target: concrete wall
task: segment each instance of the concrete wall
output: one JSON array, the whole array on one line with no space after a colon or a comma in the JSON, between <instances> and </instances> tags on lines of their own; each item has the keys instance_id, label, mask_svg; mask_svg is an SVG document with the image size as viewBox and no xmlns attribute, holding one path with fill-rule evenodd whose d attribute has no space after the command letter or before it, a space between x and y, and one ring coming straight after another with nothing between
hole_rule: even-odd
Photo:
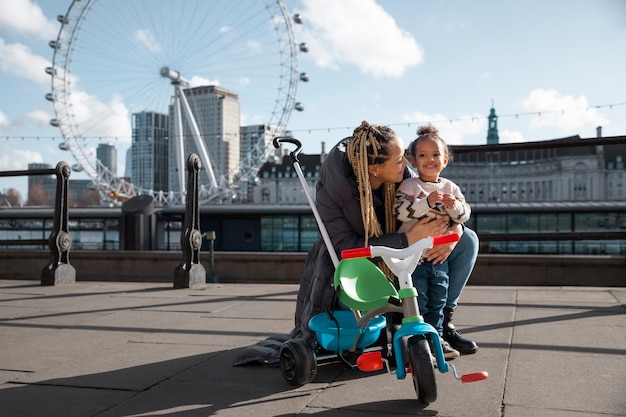
<instances>
[{"instance_id":1,"label":"concrete wall","mask_svg":"<svg viewBox=\"0 0 626 417\"><path fill-rule=\"evenodd\" d=\"M626 257L592 256L541 256L519 255L480 255L469 285L556 286L607 286L626 287ZM174 272L182 258L182 253L159 251L76 251L70 253L70 262L76 270L76 281L163 282L173 282ZM305 253L216 252L214 256L214 269L220 282L298 283L306 257ZM0 279L40 280L42 270L49 262L49 251L6 251L0 251ZM209 273L210 267L209 253L201 253L201 263Z\"/></svg>"}]
</instances>

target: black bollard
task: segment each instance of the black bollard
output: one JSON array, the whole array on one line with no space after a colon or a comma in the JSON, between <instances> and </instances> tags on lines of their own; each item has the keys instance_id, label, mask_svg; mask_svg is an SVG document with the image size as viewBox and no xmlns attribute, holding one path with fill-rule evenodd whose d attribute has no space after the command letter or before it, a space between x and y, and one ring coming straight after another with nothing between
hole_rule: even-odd
<instances>
[{"instance_id":1,"label":"black bollard","mask_svg":"<svg viewBox=\"0 0 626 417\"><path fill-rule=\"evenodd\" d=\"M200 229L198 182L198 173L202 166L199 156L192 152L187 161L188 179L184 227L184 231L181 237L181 243L183 255L181 262L176 269L174 275L174 288L192 288L197 287L206 283L206 270L200 263L200 248L202 244L202 235Z\"/></svg>"},{"instance_id":2,"label":"black bollard","mask_svg":"<svg viewBox=\"0 0 626 417\"><path fill-rule=\"evenodd\" d=\"M41 285L46 286L75 283L76 279L76 272L73 266L69 262L69 252L71 244L71 239L68 228L68 199L69 177L71 173L71 167L65 162L59 162L56 167L55 171L56 177L56 190L54 211L53 228L48 240L48 244L50 249L50 263L42 270L41 279Z\"/></svg>"}]
</instances>

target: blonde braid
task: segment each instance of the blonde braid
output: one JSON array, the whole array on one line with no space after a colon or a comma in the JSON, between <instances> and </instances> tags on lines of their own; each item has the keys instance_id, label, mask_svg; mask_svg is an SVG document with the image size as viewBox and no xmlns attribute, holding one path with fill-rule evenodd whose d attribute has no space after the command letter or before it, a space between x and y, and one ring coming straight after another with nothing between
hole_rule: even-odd
<instances>
[{"instance_id":1,"label":"blonde braid","mask_svg":"<svg viewBox=\"0 0 626 417\"><path fill-rule=\"evenodd\" d=\"M387 141L396 135L391 129L369 124L364 120L361 125L354 131L351 139L348 143L347 150L348 159L355 173L360 200L361 213L365 234L365 241L364 246L368 246L369 237L379 237L382 233L382 228L375 213L372 195L372 189L369 179L368 165L385 159L384 150L380 140ZM384 182L385 234L396 233L396 220L394 216L393 206L395 197L395 184L390 182ZM393 275L388 267L384 262L380 262L378 266L388 278L392 279ZM371 153L367 154L369 149Z\"/></svg>"},{"instance_id":2,"label":"blonde braid","mask_svg":"<svg viewBox=\"0 0 626 417\"><path fill-rule=\"evenodd\" d=\"M368 144L372 148L374 157L378 156L378 152L380 145L374 136L369 134L372 128L367 121L363 121L359 127L355 129L347 148L348 159L355 173L360 200L361 212L365 235L365 246L368 246L368 241L369 237L377 237L382 234L382 230L374 211L371 185L369 181L368 164L369 166L368 151Z\"/></svg>"}]
</instances>

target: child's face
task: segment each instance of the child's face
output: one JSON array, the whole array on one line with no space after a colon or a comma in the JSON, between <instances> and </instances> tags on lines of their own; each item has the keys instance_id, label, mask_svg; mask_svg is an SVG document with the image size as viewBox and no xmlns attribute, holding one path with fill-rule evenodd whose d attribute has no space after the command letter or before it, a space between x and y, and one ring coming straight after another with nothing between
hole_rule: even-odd
<instances>
[{"instance_id":1,"label":"child's face","mask_svg":"<svg viewBox=\"0 0 626 417\"><path fill-rule=\"evenodd\" d=\"M424 138L417 143L415 151L411 159L411 163L418 171L421 179L425 181L437 181L442 170L447 166L448 160L443 144L440 141L428 138Z\"/></svg>"}]
</instances>

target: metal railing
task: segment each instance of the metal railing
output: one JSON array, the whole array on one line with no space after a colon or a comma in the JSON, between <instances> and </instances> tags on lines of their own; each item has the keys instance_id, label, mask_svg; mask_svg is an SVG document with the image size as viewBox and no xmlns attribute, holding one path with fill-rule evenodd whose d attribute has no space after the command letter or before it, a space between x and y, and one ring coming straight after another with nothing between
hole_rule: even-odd
<instances>
[{"instance_id":1,"label":"metal railing","mask_svg":"<svg viewBox=\"0 0 626 417\"><path fill-rule=\"evenodd\" d=\"M71 238L68 227L68 198L69 180L71 169L68 163L61 160L54 169L39 169L12 171L0 171L0 177L34 176L51 175L56 175L56 188L53 219L53 229L48 239L24 239L0 240L0 245L42 245L47 243L50 249L50 259L48 264L41 272L41 285L49 285L75 283L76 272L69 261L69 253L71 245Z\"/></svg>"}]
</instances>

